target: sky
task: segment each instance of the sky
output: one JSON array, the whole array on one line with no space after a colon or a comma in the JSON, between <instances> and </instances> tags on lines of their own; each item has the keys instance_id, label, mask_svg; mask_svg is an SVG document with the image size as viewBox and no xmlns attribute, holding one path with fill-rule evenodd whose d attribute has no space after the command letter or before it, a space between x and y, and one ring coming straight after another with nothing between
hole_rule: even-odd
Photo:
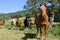
<instances>
[{"instance_id":1,"label":"sky","mask_svg":"<svg viewBox=\"0 0 60 40\"><path fill-rule=\"evenodd\" d=\"M23 10L24 5L26 4L27 0L0 0L0 13L6 13L19 11ZM51 4L52 3L47 3L47 6L50 6Z\"/></svg>"},{"instance_id":2,"label":"sky","mask_svg":"<svg viewBox=\"0 0 60 40\"><path fill-rule=\"evenodd\" d=\"M24 5L25 5L27 0L0 0L0 13L6 13L19 11L23 10Z\"/></svg>"}]
</instances>

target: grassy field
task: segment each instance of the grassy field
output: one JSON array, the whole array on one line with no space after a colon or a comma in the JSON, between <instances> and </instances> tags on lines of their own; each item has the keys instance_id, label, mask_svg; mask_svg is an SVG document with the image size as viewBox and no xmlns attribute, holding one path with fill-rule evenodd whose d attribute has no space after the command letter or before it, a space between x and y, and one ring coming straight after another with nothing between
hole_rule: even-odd
<instances>
[{"instance_id":1,"label":"grassy field","mask_svg":"<svg viewBox=\"0 0 60 40\"><path fill-rule=\"evenodd\" d=\"M36 26L35 25L32 25L32 29L29 29L29 28L24 29L24 26L22 22L22 25L19 31L19 28L14 27L14 30L10 29L11 28L11 25L10 25L10 20L8 20L6 23L5 26L0 26L0 40L39 40L35 38L36 35L35 34L36 34ZM48 29L48 40L60 40L60 26L56 24L56 25L55 24L53 28L50 28ZM22 21L23 22L23 21Z\"/></svg>"}]
</instances>

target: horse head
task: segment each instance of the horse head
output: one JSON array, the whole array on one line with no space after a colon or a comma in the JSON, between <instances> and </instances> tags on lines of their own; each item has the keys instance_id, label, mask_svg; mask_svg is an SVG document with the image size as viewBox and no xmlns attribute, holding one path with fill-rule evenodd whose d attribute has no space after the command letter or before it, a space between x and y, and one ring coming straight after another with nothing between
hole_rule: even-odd
<instances>
[{"instance_id":1,"label":"horse head","mask_svg":"<svg viewBox=\"0 0 60 40\"><path fill-rule=\"evenodd\" d=\"M45 5L42 5L40 8L40 19L43 20L45 19L46 13L46 9Z\"/></svg>"}]
</instances>

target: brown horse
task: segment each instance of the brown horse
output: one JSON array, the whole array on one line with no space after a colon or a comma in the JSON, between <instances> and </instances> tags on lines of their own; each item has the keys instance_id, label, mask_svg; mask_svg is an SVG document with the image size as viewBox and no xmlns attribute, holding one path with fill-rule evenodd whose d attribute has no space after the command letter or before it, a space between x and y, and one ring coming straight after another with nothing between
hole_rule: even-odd
<instances>
[{"instance_id":1,"label":"brown horse","mask_svg":"<svg viewBox=\"0 0 60 40\"><path fill-rule=\"evenodd\" d=\"M0 20L0 25L3 25L4 27L5 21L5 20L1 21Z\"/></svg>"},{"instance_id":2,"label":"brown horse","mask_svg":"<svg viewBox=\"0 0 60 40\"><path fill-rule=\"evenodd\" d=\"M22 21L18 18L17 17L16 25L17 27L21 27Z\"/></svg>"},{"instance_id":3,"label":"brown horse","mask_svg":"<svg viewBox=\"0 0 60 40\"><path fill-rule=\"evenodd\" d=\"M48 17L46 13L46 8L43 4L40 8L41 12L42 13L38 12L40 13L36 13L35 17L35 21L37 29L37 34L38 32L38 28L40 28L40 34L41 40L42 40L42 26L44 26L45 30L44 29L45 35L45 40L47 40L47 35L48 23Z\"/></svg>"}]
</instances>

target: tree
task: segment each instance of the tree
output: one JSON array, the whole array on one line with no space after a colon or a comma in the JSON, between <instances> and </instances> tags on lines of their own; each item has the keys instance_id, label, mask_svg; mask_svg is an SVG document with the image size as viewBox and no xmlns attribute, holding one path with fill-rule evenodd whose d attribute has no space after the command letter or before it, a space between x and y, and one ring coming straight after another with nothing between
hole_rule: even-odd
<instances>
[{"instance_id":1,"label":"tree","mask_svg":"<svg viewBox=\"0 0 60 40\"><path fill-rule=\"evenodd\" d=\"M58 18L60 16L57 17L56 14L57 16L56 12L59 15L60 9L59 7L60 7L59 5L57 8L57 4L59 4L60 6L60 0L28 0L25 6L24 5L25 9L26 9L30 11L30 13L31 11L33 15L40 10L37 9L41 6L39 5L43 3L45 4L48 5L46 4L47 2L52 4L50 5L52 6L48 6L50 7L47 6L48 12L49 17L50 17L50 15L53 20L51 24L54 22L54 16L55 14L55 20L56 18L55 22Z\"/></svg>"},{"instance_id":2,"label":"tree","mask_svg":"<svg viewBox=\"0 0 60 40\"><path fill-rule=\"evenodd\" d=\"M31 12L33 16L38 10L37 7L38 9L37 0L27 0L27 2L25 6L24 4L24 9L25 9Z\"/></svg>"},{"instance_id":3,"label":"tree","mask_svg":"<svg viewBox=\"0 0 60 40\"><path fill-rule=\"evenodd\" d=\"M43 3L45 3L49 1L47 0L27 0L26 4L24 5L24 9L28 10L33 13L31 14L33 15L37 12L41 10L37 10L40 8L40 4Z\"/></svg>"}]
</instances>

